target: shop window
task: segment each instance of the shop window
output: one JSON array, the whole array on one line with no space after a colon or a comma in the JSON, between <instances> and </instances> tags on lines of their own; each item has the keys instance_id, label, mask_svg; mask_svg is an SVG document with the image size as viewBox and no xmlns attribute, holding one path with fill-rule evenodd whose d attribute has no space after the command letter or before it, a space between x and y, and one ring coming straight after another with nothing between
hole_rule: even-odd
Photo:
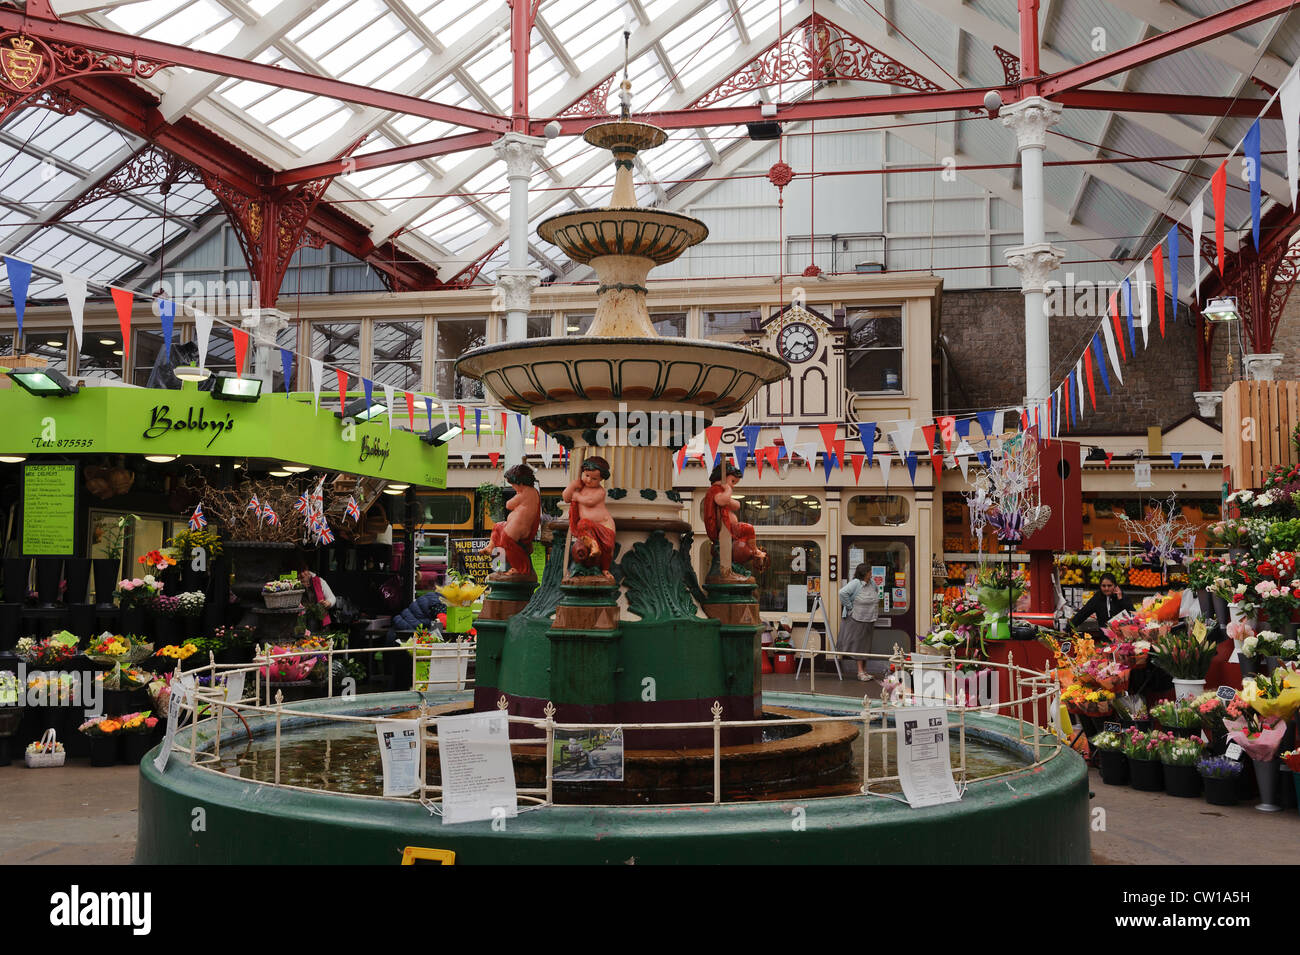
<instances>
[{"instance_id":1,"label":"shop window","mask_svg":"<svg viewBox=\"0 0 1300 955\"><path fill-rule=\"evenodd\" d=\"M456 492L416 496L417 524L457 527L469 524L472 519L472 501L470 492Z\"/></svg>"},{"instance_id":2,"label":"shop window","mask_svg":"<svg viewBox=\"0 0 1300 955\"><path fill-rule=\"evenodd\" d=\"M733 496L742 504L737 518L743 522L752 524L761 529L766 526L811 526L819 521L823 511L821 503L815 496L802 494L792 495L764 495L738 494Z\"/></svg>"},{"instance_id":3,"label":"shop window","mask_svg":"<svg viewBox=\"0 0 1300 955\"><path fill-rule=\"evenodd\" d=\"M422 387L424 324L422 320L406 321L376 321L373 326L373 343L371 375L375 383L391 385L400 390L419 391Z\"/></svg>"},{"instance_id":4,"label":"shop window","mask_svg":"<svg viewBox=\"0 0 1300 955\"><path fill-rule=\"evenodd\" d=\"M760 314L757 310L705 312L702 317L702 337L709 340L727 342L741 342L754 337Z\"/></svg>"},{"instance_id":5,"label":"shop window","mask_svg":"<svg viewBox=\"0 0 1300 955\"><path fill-rule=\"evenodd\" d=\"M487 319L483 318L445 319L441 318L436 321L435 346L435 370L434 391L440 398L479 399L484 397L483 383L456 375L454 368L455 361L467 352L486 344Z\"/></svg>"},{"instance_id":6,"label":"shop window","mask_svg":"<svg viewBox=\"0 0 1300 955\"><path fill-rule=\"evenodd\" d=\"M666 313L652 313L650 317L657 334L663 337L685 338L686 334L686 314L682 312Z\"/></svg>"},{"instance_id":7,"label":"shop window","mask_svg":"<svg viewBox=\"0 0 1300 955\"><path fill-rule=\"evenodd\" d=\"M360 322L316 322L311 325L311 339L310 355L321 360L328 365L340 365L348 369L357 369L360 364Z\"/></svg>"},{"instance_id":8,"label":"shop window","mask_svg":"<svg viewBox=\"0 0 1300 955\"><path fill-rule=\"evenodd\" d=\"M10 355L14 353L14 335L11 333L0 333L0 355Z\"/></svg>"},{"instance_id":9,"label":"shop window","mask_svg":"<svg viewBox=\"0 0 1300 955\"><path fill-rule=\"evenodd\" d=\"M756 577L760 612L801 614L808 612L816 595L823 591L821 546L818 542L804 539L764 538L760 527L758 545L767 552L769 559L768 567ZM707 573L713 544L705 538L700 545L698 568L701 580Z\"/></svg>"},{"instance_id":10,"label":"shop window","mask_svg":"<svg viewBox=\"0 0 1300 955\"><path fill-rule=\"evenodd\" d=\"M527 319L526 334L527 339L551 337L552 331L552 316L550 312L540 314L530 314ZM497 341L504 342L508 340L506 329L506 319L503 315L499 320Z\"/></svg>"},{"instance_id":11,"label":"shop window","mask_svg":"<svg viewBox=\"0 0 1300 955\"><path fill-rule=\"evenodd\" d=\"M233 339L230 329L224 326L214 324L210 334L205 366L214 373L235 371L235 359ZM246 354L246 370L250 367L253 357L251 353L253 348L250 340L249 350L250 354Z\"/></svg>"},{"instance_id":12,"label":"shop window","mask_svg":"<svg viewBox=\"0 0 1300 955\"><path fill-rule=\"evenodd\" d=\"M856 495L847 500L846 511L849 522L855 525L867 527L896 526L906 523L909 517L910 509L908 502L904 497L896 495ZM945 520L948 512L945 505Z\"/></svg>"},{"instance_id":13,"label":"shop window","mask_svg":"<svg viewBox=\"0 0 1300 955\"><path fill-rule=\"evenodd\" d=\"M144 387L148 386L155 365L158 361L163 349L163 337L161 331L138 329L133 331L132 362L134 368L132 380L134 384ZM179 340L174 331L172 345L172 362L181 364L185 362L178 362L175 350ZM156 387L163 387L162 383L158 382Z\"/></svg>"},{"instance_id":14,"label":"shop window","mask_svg":"<svg viewBox=\"0 0 1300 955\"><path fill-rule=\"evenodd\" d=\"M594 319L594 313L588 312L586 313L567 313L564 318L564 335L569 336L585 335Z\"/></svg>"},{"instance_id":15,"label":"shop window","mask_svg":"<svg viewBox=\"0 0 1300 955\"><path fill-rule=\"evenodd\" d=\"M77 365L79 376L92 379L123 380L124 355L121 335L119 331L97 330L88 329L83 332L82 346L78 354ZM142 358L137 354L133 357L138 367Z\"/></svg>"},{"instance_id":16,"label":"shop window","mask_svg":"<svg viewBox=\"0 0 1300 955\"><path fill-rule=\"evenodd\" d=\"M47 367L64 373L68 373L68 332L29 332L24 334L21 353L43 357L47 362Z\"/></svg>"},{"instance_id":17,"label":"shop window","mask_svg":"<svg viewBox=\"0 0 1300 955\"><path fill-rule=\"evenodd\" d=\"M860 393L898 393L904 390L903 367L902 306L849 306L838 311L836 317L849 328L845 341L845 385L852 391Z\"/></svg>"}]
</instances>

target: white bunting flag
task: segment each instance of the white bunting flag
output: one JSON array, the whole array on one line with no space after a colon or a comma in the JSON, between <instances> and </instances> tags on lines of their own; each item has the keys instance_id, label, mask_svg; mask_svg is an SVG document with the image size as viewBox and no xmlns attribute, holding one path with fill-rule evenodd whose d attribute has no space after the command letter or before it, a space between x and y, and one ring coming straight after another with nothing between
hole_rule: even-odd
<instances>
[{"instance_id":1,"label":"white bunting flag","mask_svg":"<svg viewBox=\"0 0 1300 955\"><path fill-rule=\"evenodd\" d=\"M1193 245L1191 259L1193 270L1193 282L1195 296L1198 304L1200 300L1199 291L1201 247L1201 241L1204 213L1204 199L1203 194L1197 197L1189 207L1189 213L1193 235Z\"/></svg>"},{"instance_id":2,"label":"white bunting flag","mask_svg":"<svg viewBox=\"0 0 1300 955\"><path fill-rule=\"evenodd\" d=\"M1074 375L1077 388L1078 406L1078 413L1081 418L1084 410L1084 397L1083 384L1082 357L1076 363L1075 375Z\"/></svg>"},{"instance_id":3,"label":"white bunting flag","mask_svg":"<svg viewBox=\"0 0 1300 955\"><path fill-rule=\"evenodd\" d=\"M889 432L889 437L894 444L895 450L901 455L906 455L910 450L916 426L912 420L894 421L895 429Z\"/></svg>"},{"instance_id":4,"label":"white bunting flag","mask_svg":"<svg viewBox=\"0 0 1300 955\"><path fill-rule=\"evenodd\" d=\"M383 389L385 397L385 403L388 413L388 424L390 432L393 428L393 424L396 417L394 402L394 385L383 384Z\"/></svg>"},{"instance_id":5,"label":"white bunting flag","mask_svg":"<svg viewBox=\"0 0 1300 955\"><path fill-rule=\"evenodd\" d=\"M1108 356L1115 375L1121 385L1123 384L1122 371L1114 337L1113 322L1103 318L1101 325ZM1059 401L1058 403L1058 416L1059 414Z\"/></svg>"},{"instance_id":6,"label":"white bunting flag","mask_svg":"<svg viewBox=\"0 0 1300 955\"><path fill-rule=\"evenodd\" d=\"M1136 293L1138 297L1138 309L1141 321L1142 338L1144 350L1148 347L1148 332L1150 323L1146 265L1145 260L1136 267Z\"/></svg>"},{"instance_id":7,"label":"white bunting flag","mask_svg":"<svg viewBox=\"0 0 1300 955\"><path fill-rule=\"evenodd\" d=\"M317 411L319 411L320 399L323 383L323 363L321 359L309 358L308 360L310 369L313 393L313 404Z\"/></svg>"},{"instance_id":8,"label":"white bunting flag","mask_svg":"<svg viewBox=\"0 0 1300 955\"><path fill-rule=\"evenodd\" d=\"M813 470L817 452L817 445L812 442L797 445L796 452L805 462L809 471Z\"/></svg>"},{"instance_id":9,"label":"white bunting flag","mask_svg":"<svg viewBox=\"0 0 1300 955\"><path fill-rule=\"evenodd\" d=\"M552 464L553 451L549 445L549 435L542 434L542 447L538 452L543 462L544 468L550 468Z\"/></svg>"},{"instance_id":10,"label":"white bunting flag","mask_svg":"<svg viewBox=\"0 0 1300 955\"><path fill-rule=\"evenodd\" d=\"M784 447L788 456L794 452L798 444L798 436L799 428L795 425L781 425L779 429Z\"/></svg>"},{"instance_id":11,"label":"white bunting flag","mask_svg":"<svg viewBox=\"0 0 1300 955\"><path fill-rule=\"evenodd\" d=\"M992 437L1000 436L1003 432L1005 413L1004 411L999 410L994 413L992 429Z\"/></svg>"},{"instance_id":12,"label":"white bunting flag","mask_svg":"<svg viewBox=\"0 0 1300 955\"><path fill-rule=\"evenodd\" d=\"M1202 451L1200 454L1205 468L1207 469L1211 467L1211 464L1215 455L1214 451Z\"/></svg>"},{"instance_id":13,"label":"white bunting flag","mask_svg":"<svg viewBox=\"0 0 1300 955\"><path fill-rule=\"evenodd\" d=\"M444 400L441 404L443 421L446 423L450 423L449 406L447 402Z\"/></svg>"},{"instance_id":14,"label":"white bunting flag","mask_svg":"<svg viewBox=\"0 0 1300 955\"><path fill-rule=\"evenodd\" d=\"M463 451L462 450L461 455L463 467L469 468L473 454L473 450Z\"/></svg>"},{"instance_id":15,"label":"white bunting flag","mask_svg":"<svg viewBox=\"0 0 1300 955\"><path fill-rule=\"evenodd\" d=\"M205 366L213 320L211 316L199 309L194 309L194 316L195 338L199 355L199 368Z\"/></svg>"},{"instance_id":16,"label":"white bunting flag","mask_svg":"<svg viewBox=\"0 0 1300 955\"><path fill-rule=\"evenodd\" d=\"M880 462L884 486L887 489L889 485L890 470L892 466L893 460L891 456L887 454L877 455L875 459Z\"/></svg>"},{"instance_id":17,"label":"white bunting flag","mask_svg":"<svg viewBox=\"0 0 1300 955\"><path fill-rule=\"evenodd\" d=\"M968 472L970 460L967 456L960 456L958 459L964 481L968 479Z\"/></svg>"},{"instance_id":18,"label":"white bunting flag","mask_svg":"<svg viewBox=\"0 0 1300 955\"><path fill-rule=\"evenodd\" d=\"M1054 434L1060 435L1061 407L1061 390L1059 385L1054 392L1053 406L1055 413L1055 421Z\"/></svg>"},{"instance_id":19,"label":"white bunting flag","mask_svg":"<svg viewBox=\"0 0 1300 955\"><path fill-rule=\"evenodd\" d=\"M1287 164L1287 177L1294 212L1297 206L1298 181L1300 182L1300 63L1296 63L1278 90L1286 140Z\"/></svg>"},{"instance_id":20,"label":"white bunting flag","mask_svg":"<svg viewBox=\"0 0 1300 955\"><path fill-rule=\"evenodd\" d=\"M81 351L83 332L84 306L87 295L87 282L85 278L67 273L61 273L61 278L64 294L69 306L78 351Z\"/></svg>"}]
</instances>

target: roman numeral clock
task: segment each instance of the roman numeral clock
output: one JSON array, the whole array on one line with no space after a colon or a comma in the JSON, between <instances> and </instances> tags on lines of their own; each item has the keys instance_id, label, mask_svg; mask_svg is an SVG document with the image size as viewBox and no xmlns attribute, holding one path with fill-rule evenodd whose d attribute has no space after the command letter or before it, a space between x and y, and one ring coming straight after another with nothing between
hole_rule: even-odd
<instances>
[{"instance_id":1,"label":"roman numeral clock","mask_svg":"<svg viewBox=\"0 0 1300 955\"><path fill-rule=\"evenodd\" d=\"M752 399L748 417L751 422L767 424L814 424L834 420L844 420L845 408L843 337L845 330L817 311L798 305L791 305L771 315L762 328L760 347L783 358L791 364L789 379L767 385Z\"/></svg>"}]
</instances>

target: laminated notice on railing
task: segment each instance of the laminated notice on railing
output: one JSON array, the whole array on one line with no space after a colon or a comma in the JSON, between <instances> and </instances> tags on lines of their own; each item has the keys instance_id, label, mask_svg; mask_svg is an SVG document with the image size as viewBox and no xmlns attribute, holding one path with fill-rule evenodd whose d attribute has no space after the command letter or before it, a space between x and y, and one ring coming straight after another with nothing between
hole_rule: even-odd
<instances>
[{"instance_id":1,"label":"laminated notice on railing","mask_svg":"<svg viewBox=\"0 0 1300 955\"><path fill-rule=\"evenodd\" d=\"M236 703L242 699L246 673L242 670L230 673L226 679L226 694L225 698L227 703Z\"/></svg>"},{"instance_id":2,"label":"laminated notice on railing","mask_svg":"<svg viewBox=\"0 0 1300 955\"><path fill-rule=\"evenodd\" d=\"M516 785L509 744L509 722L504 712L442 717L437 720L437 729L442 788L442 818L444 824L489 820L495 822L517 816Z\"/></svg>"},{"instance_id":3,"label":"laminated notice on railing","mask_svg":"<svg viewBox=\"0 0 1300 955\"><path fill-rule=\"evenodd\" d=\"M896 737L897 764L902 791L913 809L956 801L960 799L952 774L949 744L947 712L943 707L902 707L894 710Z\"/></svg>"},{"instance_id":4,"label":"laminated notice on railing","mask_svg":"<svg viewBox=\"0 0 1300 955\"><path fill-rule=\"evenodd\" d=\"M419 769L420 761L418 720L393 720L376 723L376 728L381 754L383 774L383 796L398 796L409 795L419 788Z\"/></svg>"},{"instance_id":5,"label":"laminated notice on railing","mask_svg":"<svg viewBox=\"0 0 1300 955\"><path fill-rule=\"evenodd\" d=\"M173 748L179 720L180 702L180 694L174 691L169 695L167 726L160 753L155 759L155 767L160 772L165 772L168 761Z\"/></svg>"}]
</instances>

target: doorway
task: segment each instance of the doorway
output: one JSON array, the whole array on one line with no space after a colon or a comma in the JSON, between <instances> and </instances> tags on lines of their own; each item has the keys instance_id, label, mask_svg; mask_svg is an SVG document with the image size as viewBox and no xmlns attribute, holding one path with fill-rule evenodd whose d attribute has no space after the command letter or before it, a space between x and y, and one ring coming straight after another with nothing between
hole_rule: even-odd
<instances>
[{"instance_id":1,"label":"doorway","mask_svg":"<svg viewBox=\"0 0 1300 955\"><path fill-rule=\"evenodd\" d=\"M842 539L845 582L851 579L859 564L866 563L869 569L868 575L876 580L881 596L881 605L869 653L891 654L895 645L907 653L913 649L916 630L915 567L912 538L873 536L846 537ZM872 660L870 668L874 671L887 670L887 665Z\"/></svg>"}]
</instances>

